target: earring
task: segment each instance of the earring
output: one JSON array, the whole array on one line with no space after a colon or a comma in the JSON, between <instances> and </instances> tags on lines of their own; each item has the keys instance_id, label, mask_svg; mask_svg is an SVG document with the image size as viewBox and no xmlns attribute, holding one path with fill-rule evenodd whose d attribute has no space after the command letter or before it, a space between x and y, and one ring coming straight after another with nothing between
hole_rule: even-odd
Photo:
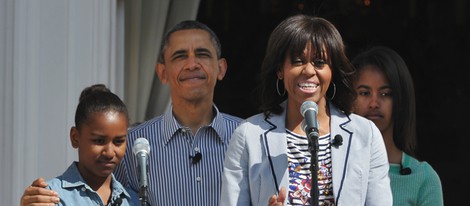
<instances>
[{"instance_id":1,"label":"earring","mask_svg":"<svg viewBox=\"0 0 470 206\"><path fill-rule=\"evenodd\" d=\"M278 78L276 81L276 88L278 95L282 97L283 96L284 96L286 92L285 87L283 93L281 94L279 87L279 80L282 80Z\"/></svg>"},{"instance_id":2,"label":"earring","mask_svg":"<svg viewBox=\"0 0 470 206\"><path fill-rule=\"evenodd\" d=\"M333 86L333 94L331 98L329 99L332 100L333 100L335 96L336 92L336 86L334 82L331 82Z\"/></svg>"}]
</instances>

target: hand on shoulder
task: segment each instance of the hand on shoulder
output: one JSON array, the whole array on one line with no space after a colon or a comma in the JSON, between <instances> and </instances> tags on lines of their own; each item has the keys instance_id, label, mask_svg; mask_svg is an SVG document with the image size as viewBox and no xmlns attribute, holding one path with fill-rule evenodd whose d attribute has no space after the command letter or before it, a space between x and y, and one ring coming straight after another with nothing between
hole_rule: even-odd
<instances>
[{"instance_id":1,"label":"hand on shoulder","mask_svg":"<svg viewBox=\"0 0 470 206\"><path fill-rule=\"evenodd\" d=\"M21 198L20 202L21 206L36 205L38 205L35 203L51 203L51 205L55 205L53 204L59 202L59 198L57 192L44 188L48 186L47 185L46 181L42 178L38 178L28 187L25 190Z\"/></svg>"}]
</instances>

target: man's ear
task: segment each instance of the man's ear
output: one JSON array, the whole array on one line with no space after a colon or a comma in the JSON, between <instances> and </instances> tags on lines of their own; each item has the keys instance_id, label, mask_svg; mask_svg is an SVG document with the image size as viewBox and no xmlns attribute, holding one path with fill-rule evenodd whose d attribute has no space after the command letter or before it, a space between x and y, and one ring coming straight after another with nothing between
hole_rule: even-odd
<instances>
[{"instance_id":1,"label":"man's ear","mask_svg":"<svg viewBox=\"0 0 470 206\"><path fill-rule=\"evenodd\" d=\"M218 69L219 69L217 77L218 80L222 80L224 77L226 73L227 69L227 63L225 58L222 58L218 60Z\"/></svg>"},{"instance_id":2,"label":"man's ear","mask_svg":"<svg viewBox=\"0 0 470 206\"><path fill-rule=\"evenodd\" d=\"M158 63L157 62L156 68L156 72L162 84L166 84L168 80L167 81L166 70L166 66L164 64Z\"/></svg>"},{"instance_id":3,"label":"man's ear","mask_svg":"<svg viewBox=\"0 0 470 206\"><path fill-rule=\"evenodd\" d=\"M79 142L79 136L77 128L75 126L70 129L70 138L71 144L73 148L78 148Z\"/></svg>"}]
</instances>

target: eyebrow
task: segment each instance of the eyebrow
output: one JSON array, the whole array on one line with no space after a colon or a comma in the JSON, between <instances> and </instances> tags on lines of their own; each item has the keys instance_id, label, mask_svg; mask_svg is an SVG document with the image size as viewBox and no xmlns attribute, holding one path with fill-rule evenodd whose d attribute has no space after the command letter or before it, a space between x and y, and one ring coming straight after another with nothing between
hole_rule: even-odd
<instances>
[{"instance_id":1,"label":"eyebrow","mask_svg":"<svg viewBox=\"0 0 470 206\"><path fill-rule=\"evenodd\" d=\"M95 136L102 138L106 138L111 136L108 136L99 132L94 131L93 130L90 134L94 136ZM121 138L125 138L127 136L127 132L125 133L119 134L115 136L110 137L113 138L117 138L115 137Z\"/></svg>"},{"instance_id":2,"label":"eyebrow","mask_svg":"<svg viewBox=\"0 0 470 206\"><path fill-rule=\"evenodd\" d=\"M207 48L203 47L200 47L195 49L195 54L197 55L203 53L201 54L205 54L211 57L211 58L213 57L213 53Z\"/></svg>"},{"instance_id":3,"label":"eyebrow","mask_svg":"<svg viewBox=\"0 0 470 206\"><path fill-rule=\"evenodd\" d=\"M173 58L175 56L188 53L188 50L186 49L179 49L181 50L177 50L170 56ZM195 49L195 53L205 52L211 54L212 56L212 53L208 48L202 47L200 47Z\"/></svg>"},{"instance_id":4,"label":"eyebrow","mask_svg":"<svg viewBox=\"0 0 470 206\"><path fill-rule=\"evenodd\" d=\"M370 89L370 86L364 85L358 85L356 89L364 88L365 89Z\"/></svg>"},{"instance_id":5,"label":"eyebrow","mask_svg":"<svg viewBox=\"0 0 470 206\"><path fill-rule=\"evenodd\" d=\"M371 89L371 87L367 85L363 85L361 84L362 85L358 85L356 89L360 89L362 88L367 89ZM392 88L388 85L383 86L379 87L379 90L387 89L391 89Z\"/></svg>"},{"instance_id":6,"label":"eyebrow","mask_svg":"<svg viewBox=\"0 0 470 206\"><path fill-rule=\"evenodd\" d=\"M176 56L183 55L187 53L187 50L185 49L179 49L181 50L176 50L170 57L171 60L175 58Z\"/></svg>"}]
</instances>

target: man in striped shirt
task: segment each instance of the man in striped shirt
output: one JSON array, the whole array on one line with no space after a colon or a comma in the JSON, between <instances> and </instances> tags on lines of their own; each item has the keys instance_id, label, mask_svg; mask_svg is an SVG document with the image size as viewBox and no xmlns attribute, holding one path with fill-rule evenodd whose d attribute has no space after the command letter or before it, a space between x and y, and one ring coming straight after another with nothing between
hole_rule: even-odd
<instances>
[{"instance_id":1,"label":"man in striped shirt","mask_svg":"<svg viewBox=\"0 0 470 206\"><path fill-rule=\"evenodd\" d=\"M128 145L125 156L120 165L116 168L115 175L122 184L130 187L138 192L139 188L137 165L131 146L137 138L142 137L147 139L150 144L149 165L148 204L153 205L183 205L218 206L225 153L232 133L242 120L240 118L219 112L213 101L214 90L217 80L222 80L225 75L227 68L226 60L221 57L221 46L218 38L212 30L202 23L195 21L183 21L172 28L165 34L159 56L156 71L161 82L169 85L172 104L164 114L142 123L130 129L127 137ZM30 187L25 190L21 203L44 202L52 202L55 193L36 187ZM38 180L34 181L33 186L43 187L45 183Z\"/></svg>"},{"instance_id":2,"label":"man in striped shirt","mask_svg":"<svg viewBox=\"0 0 470 206\"><path fill-rule=\"evenodd\" d=\"M132 146L136 138L143 137L149 140L150 145L148 202L152 205L198 205L202 206L211 205L218 206L224 157L232 132L240 124L240 118L219 112L213 101L214 90L217 80L222 80L226 72L227 66L225 59L221 57L221 50L219 41L215 33L204 24L194 21L184 21L172 28L164 37L157 65L157 74L162 83L169 85L172 105L164 114L131 128L128 132L128 144ZM115 173L117 177L124 185L128 185L135 190L139 190L137 163L133 155L126 155ZM127 147L127 154L132 154L131 148Z\"/></svg>"}]
</instances>

